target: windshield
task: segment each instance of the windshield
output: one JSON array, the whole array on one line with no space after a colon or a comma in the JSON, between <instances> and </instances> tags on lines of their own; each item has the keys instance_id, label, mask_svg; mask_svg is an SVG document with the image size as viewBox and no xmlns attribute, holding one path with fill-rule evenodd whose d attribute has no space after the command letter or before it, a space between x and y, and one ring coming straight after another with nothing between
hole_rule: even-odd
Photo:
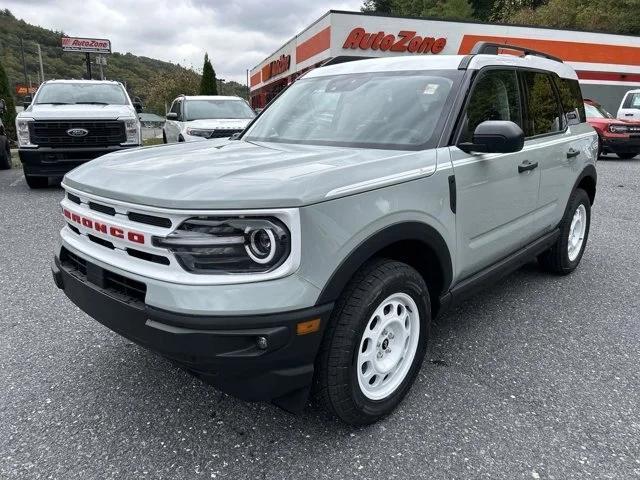
<instances>
[{"instance_id":1,"label":"windshield","mask_svg":"<svg viewBox=\"0 0 640 480\"><path fill-rule=\"evenodd\" d=\"M248 141L259 141L378 148L409 149L435 142L444 117L442 113L455 83L462 75L459 71L430 71L426 72L401 72L354 74L304 79L298 80L264 111L244 137Z\"/></svg>"},{"instance_id":2,"label":"windshield","mask_svg":"<svg viewBox=\"0 0 640 480\"><path fill-rule=\"evenodd\" d=\"M116 84L82 83L48 83L40 87L37 93L35 101L36 104L94 104L125 105L129 104L126 92L120 85Z\"/></svg>"},{"instance_id":3,"label":"windshield","mask_svg":"<svg viewBox=\"0 0 640 480\"><path fill-rule=\"evenodd\" d=\"M205 119L250 119L254 117L255 113L244 100L206 100L187 100L185 103L185 117L187 121Z\"/></svg>"},{"instance_id":4,"label":"windshield","mask_svg":"<svg viewBox=\"0 0 640 480\"><path fill-rule=\"evenodd\" d=\"M614 116L605 110L602 106L585 103L585 111L587 117L598 118L614 118Z\"/></svg>"}]
</instances>

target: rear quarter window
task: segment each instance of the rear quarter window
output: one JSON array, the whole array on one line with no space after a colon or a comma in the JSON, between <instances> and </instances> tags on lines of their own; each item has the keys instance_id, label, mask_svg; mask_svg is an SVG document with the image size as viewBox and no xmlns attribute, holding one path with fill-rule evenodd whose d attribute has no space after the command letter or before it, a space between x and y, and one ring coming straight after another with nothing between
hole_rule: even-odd
<instances>
[{"instance_id":1,"label":"rear quarter window","mask_svg":"<svg viewBox=\"0 0 640 480\"><path fill-rule=\"evenodd\" d=\"M577 115L577 118L581 124L586 121L586 116L583 98L578 80L557 77L556 81L566 121L570 124L578 122L570 120L572 115Z\"/></svg>"},{"instance_id":2,"label":"rear quarter window","mask_svg":"<svg viewBox=\"0 0 640 480\"><path fill-rule=\"evenodd\" d=\"M628 109L635 108L640 109L640 93L628 93L625 98L623 106L623 108L630 108Z\"/></svg>"}]
</instances>

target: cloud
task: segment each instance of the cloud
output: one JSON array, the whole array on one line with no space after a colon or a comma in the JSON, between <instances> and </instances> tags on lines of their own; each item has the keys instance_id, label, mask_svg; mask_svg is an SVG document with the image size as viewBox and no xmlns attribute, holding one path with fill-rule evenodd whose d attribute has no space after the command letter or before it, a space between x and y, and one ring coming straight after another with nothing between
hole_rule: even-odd
<instances>
[{"instance_id":1,"label":"cloud","mask_svg":"<svg viewBox=\"0 0 640 480\"><path fill-rule=\"evenodd\" d=\"M15 16L28 22L71 35L110 38L114 51L146 56L200 69L205 51L209 53L218 76L227 80L246 81L246 69L253 67L276 50L284 43L330 9L358 10L363 0L342 0L335 2L324 0L309 1L299 0L120 0L116 2L107 0L48 0L42 1L11 0L2 2L1 8L9 8Z\"/></svg>"}]
</instances>

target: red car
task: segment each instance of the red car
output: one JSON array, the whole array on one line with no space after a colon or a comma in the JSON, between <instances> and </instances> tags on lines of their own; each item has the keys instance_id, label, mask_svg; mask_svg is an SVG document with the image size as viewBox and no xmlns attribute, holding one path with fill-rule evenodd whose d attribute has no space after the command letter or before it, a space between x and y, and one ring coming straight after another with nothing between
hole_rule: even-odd
<instances>
[{"instance_id":1,"label":"red car","mask_svg":"<svg viewBox=\"0 0 640 480\"><path fill-rule=\"evenodd\" d=\"M622 159L631 159L640 153L640 121L634 121L617 119L603 108L601 105L594 101L585 99L585 108L587 121L597 132L599 136L599 155L612 152Z\"/></svg>"}]
</instances>

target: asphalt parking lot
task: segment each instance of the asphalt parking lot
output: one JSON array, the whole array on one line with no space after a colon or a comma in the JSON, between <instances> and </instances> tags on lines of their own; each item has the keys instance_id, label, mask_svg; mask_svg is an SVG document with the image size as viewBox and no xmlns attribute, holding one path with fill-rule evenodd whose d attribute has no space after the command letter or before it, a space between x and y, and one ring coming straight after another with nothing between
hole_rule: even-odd
<instances>
[{"instance_id":1,"label":"asphalt parking lot","mask_svg":"<svg viewBox=\"0 0 640 480\"><path fill-rule=\"evenodd\" d=\"M247 404L208 387L166 361L121 338L80 312L52 283L49 266L62 220L58 203L63 192L56 187L30 192L19 169L0 172L0 479L187 479L196 478L269 479L336 478L397 479L418 478L563 479L576 478L628 479L640 477L640 157L627 162L612 158L598 162L599 182L589 245L579 270L569 277L546 276L531 264L447 314L434 329L431 345L417 383L397 412L379 424L363 429L347 428L311 405L303 416L292 416L268 404Z\"/></svg>"}]
</instances>

